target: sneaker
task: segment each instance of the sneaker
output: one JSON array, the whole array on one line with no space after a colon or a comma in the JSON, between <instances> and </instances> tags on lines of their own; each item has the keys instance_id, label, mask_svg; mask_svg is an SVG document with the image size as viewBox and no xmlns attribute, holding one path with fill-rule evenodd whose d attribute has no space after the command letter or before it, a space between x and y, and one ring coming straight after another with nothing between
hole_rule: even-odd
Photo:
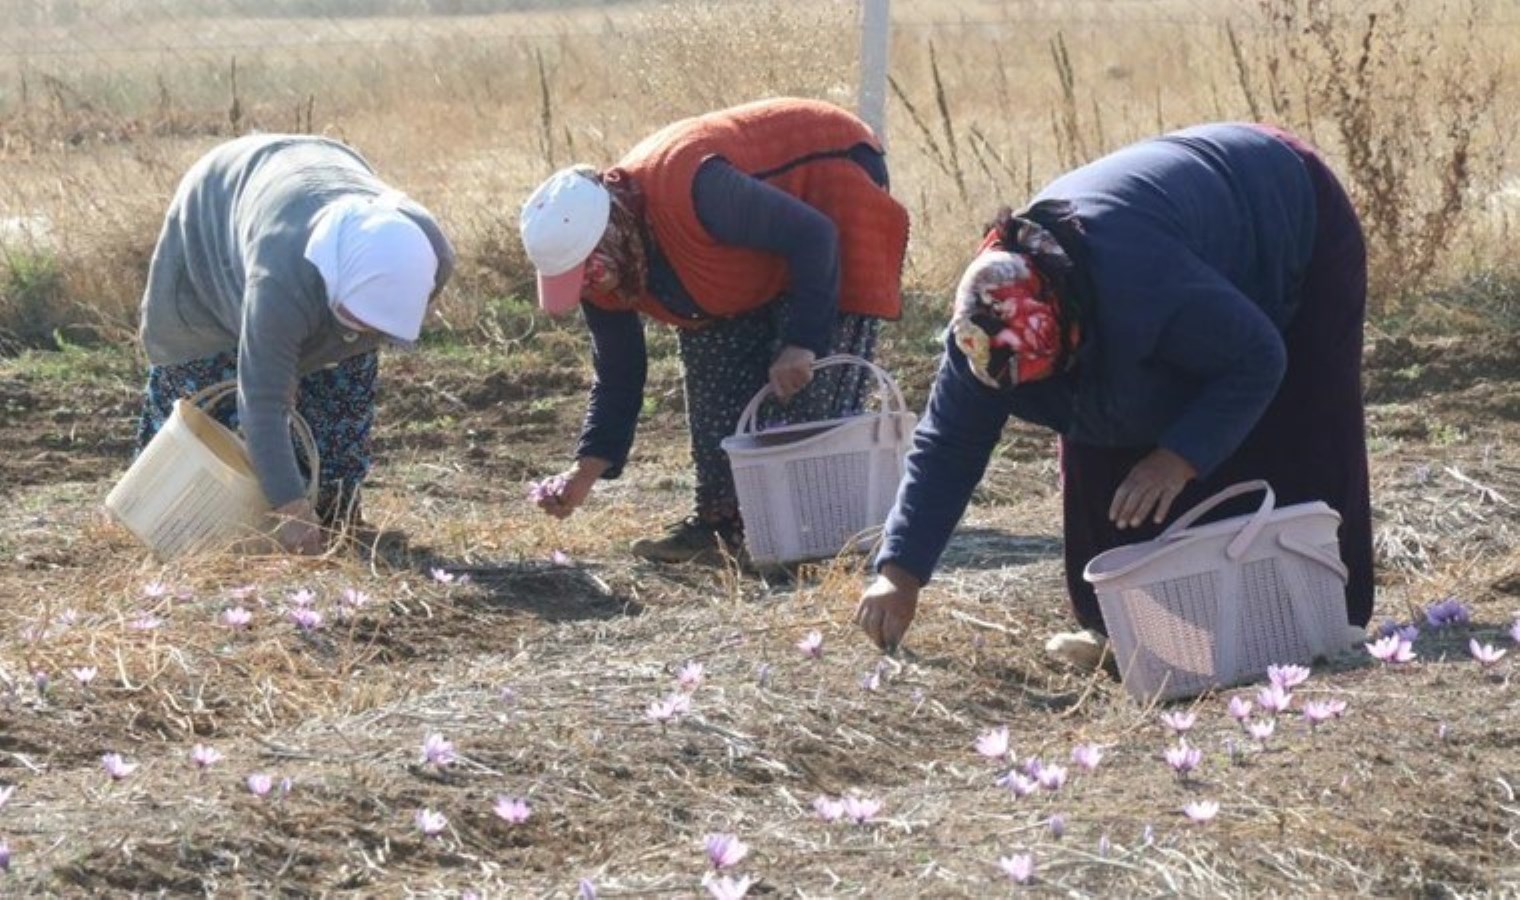
<instances>
[{"instance_id":1,"label":"sneaker","mask_svg":"<svg viewBox=\"0 0 1520 900\"><path fill-rule=\"evenodd\" d=\"M662 537L641 539L631 545L630 550L636 556L653 561L666 563L705 562L718 562L726 555L737 555L742 552L742 533L736 522L705 522L695 516L690 516L669 526Z\"/></svg>"},{"instance_id":2,"label":"sneaker","mask_svg":"<svg viewBox=\"0 0 1520 900\"><path fill-rule=\"evenodd\" d=\"M1054 635L1046 642L1045 649L1047 656L1056 661L1083 671L1094 671L1101 665L1105 657L1107 648L1107 638L1101 633L1088 629Z\"/></svg>"}]
</instances>

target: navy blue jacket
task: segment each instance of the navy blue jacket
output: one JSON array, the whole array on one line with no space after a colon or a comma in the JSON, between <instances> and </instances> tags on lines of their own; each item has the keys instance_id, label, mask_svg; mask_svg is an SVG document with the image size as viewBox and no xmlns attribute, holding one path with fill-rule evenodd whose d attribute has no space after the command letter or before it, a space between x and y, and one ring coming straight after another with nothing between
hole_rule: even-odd
<instances>
[{"instance_id":1,"label":"navy blue jacket","mask_svg":"<svg viewBox=\"0 0 1520 900\"><path fill-rule=\"evenodd\" d=\"M1315 191L1300 157L1286 144L1245 125L1205 125L1137 143L1064 175L1045 188L1035 200L1064 200L1074 205L1085 232L1082 254L1095 291L1073 370L1000 393L973 378L959 350L949 343L918 430L876 565L893 562L927 582L986 467L1009 415L1051 428L1074 442L1107 447L1165 447L1181 455L1205 477L1235 450L1273 399L1286 365L1282 335L1295 311L1299 286L1311 257L1316 226Z\"/></svg>"},{"instance_id":2,"label":"navy blue jacket","mask_svg":"<svg viewBox=\"0 0 1520 900\"><path fill-rule=\"evenodd\" d=\"M840 270L836 225L816 209L782 191L739 171L717 157L700 167L693 184L693 203L702 226L720 243L761 249L784 256L788 264L787 313L781 343L806 348L820 358L829 354L837 314ZM641 316L635 311L607 311L587 302L580 304L592 337L594 381L576 457L597 457L613 463L603 478L618 478L633 444L647 372L647 356ZM688 319L708 318L691 297L657 246L649 246L648 283L651 294L668 309ZM889 182L883 156L864 144L851 152L849 157L864 168L879 185L886 186Z\"/></svg>"}]
</instances>

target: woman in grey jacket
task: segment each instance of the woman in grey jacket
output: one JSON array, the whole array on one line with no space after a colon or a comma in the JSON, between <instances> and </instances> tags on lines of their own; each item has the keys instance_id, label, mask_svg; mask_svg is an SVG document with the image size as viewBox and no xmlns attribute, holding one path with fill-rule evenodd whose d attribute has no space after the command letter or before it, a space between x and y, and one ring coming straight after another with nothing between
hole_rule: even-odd
<instances>
[{"instance_id":1,"label":"woman in grey jacket","mask_svg":"<svg viewBox=\"0 0 1520 900\"><path fill-rule=\"evenodd\" d=\"M243 431L256 475L281 524L276 535L286 550L311 553L322 548L321 527L357 520L359 488L369 469L378 347L417 339L428 304L453 272L453 250L428 211L385 185L357 152L335 141L307 136L255 135L224 143L203 156L182 179L171 204L153 256L142 306L141 337L150 365L138 443L144 447L168 417L175 400L216 382L237 379L237 404L221 420ZM311 424L321 458L319 499L315 508L305 499L303 473L290 438L289 419L293 407Z\"/></svg>"}]
</instances>

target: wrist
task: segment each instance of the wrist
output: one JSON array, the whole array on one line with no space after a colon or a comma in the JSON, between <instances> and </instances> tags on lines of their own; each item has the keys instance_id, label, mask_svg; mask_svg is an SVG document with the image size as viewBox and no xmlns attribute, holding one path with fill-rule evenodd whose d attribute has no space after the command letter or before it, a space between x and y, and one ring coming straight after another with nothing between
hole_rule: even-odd
<instances>
[{"instance_id":1,"label":"wrist","mask_svg":"<svg viewBox=\"0 0 1520 900\"><path fill-rule=\"evenodd\" d=\"M911 590L916 591L922 588L923 582L903 567L893 562L887 562L879 568L878 575L892 583L899 590Z\"/></svg>"},{"instance_id":2,"label":"wrist","mask_svg":"<svg viewBox=\"0 0 1520 900\"><path fill-rule=\"evenodd\" d=\"M575 462L571 470L572 477L579 480L595 481L601 477L612 465L610 461L596 457L580 457Z\"/></svg>"}]
</instances>

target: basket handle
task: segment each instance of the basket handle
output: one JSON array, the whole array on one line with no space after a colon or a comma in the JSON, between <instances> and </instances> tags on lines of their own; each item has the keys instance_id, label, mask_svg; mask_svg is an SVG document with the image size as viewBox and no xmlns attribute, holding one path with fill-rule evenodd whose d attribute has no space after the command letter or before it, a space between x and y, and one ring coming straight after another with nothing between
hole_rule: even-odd
<instances>
[{"instance_id":1,"label":"basket handle","mask_svg":"<svg viewBox=\"0 0 1520 900\"><path fill-rule=\"evenodd\" d=\"M312 429L306 419L296 409L291 408L291 427L305 455L311 475L306 488L306 497L313 506L317 503L320 486L320 468L321 458ZM208 411L237 391L237 383L235 379L211 384L184 398L186 402Z\"/></svg>"},{"instance_id":2,"label":"basket handle","mask_svg":"<svg viewBox=\"0 0 1520 900\"><path fill-rule=\"evenodd\" d=\"M883 397L884 411L901 413L907 410L905 398L892 376L883 368L864 358L847 354L836 354L814 361L811 367L815 372L823 368L844 365L857 365L867 368L875 378L879 391ZM740 415L735 431L736 436L754 433L754 420L762 403L773 391L768 381L754 396Z\"/></svg>"},{"instance_id":3,"label":"basket handle","mask_svg":"<svg viewBox=\"0 0 1520 900\"><path fill-rule=\"evenodd\" d=\"M1187 536L1187 529L1203 516L1227 501L1239 496L1257 491L1264 491L1264 496L1261 505L1237 536L1231 540L1226 549L1227 556L1233 561L1241 558L1247 551L1275 508L1275 493L1265 480L1253 480L1237 483L1225 488L1191 508L1174 522L1157 538L1157 542L1171 542Z\"/></svg>"}]
</instances>

